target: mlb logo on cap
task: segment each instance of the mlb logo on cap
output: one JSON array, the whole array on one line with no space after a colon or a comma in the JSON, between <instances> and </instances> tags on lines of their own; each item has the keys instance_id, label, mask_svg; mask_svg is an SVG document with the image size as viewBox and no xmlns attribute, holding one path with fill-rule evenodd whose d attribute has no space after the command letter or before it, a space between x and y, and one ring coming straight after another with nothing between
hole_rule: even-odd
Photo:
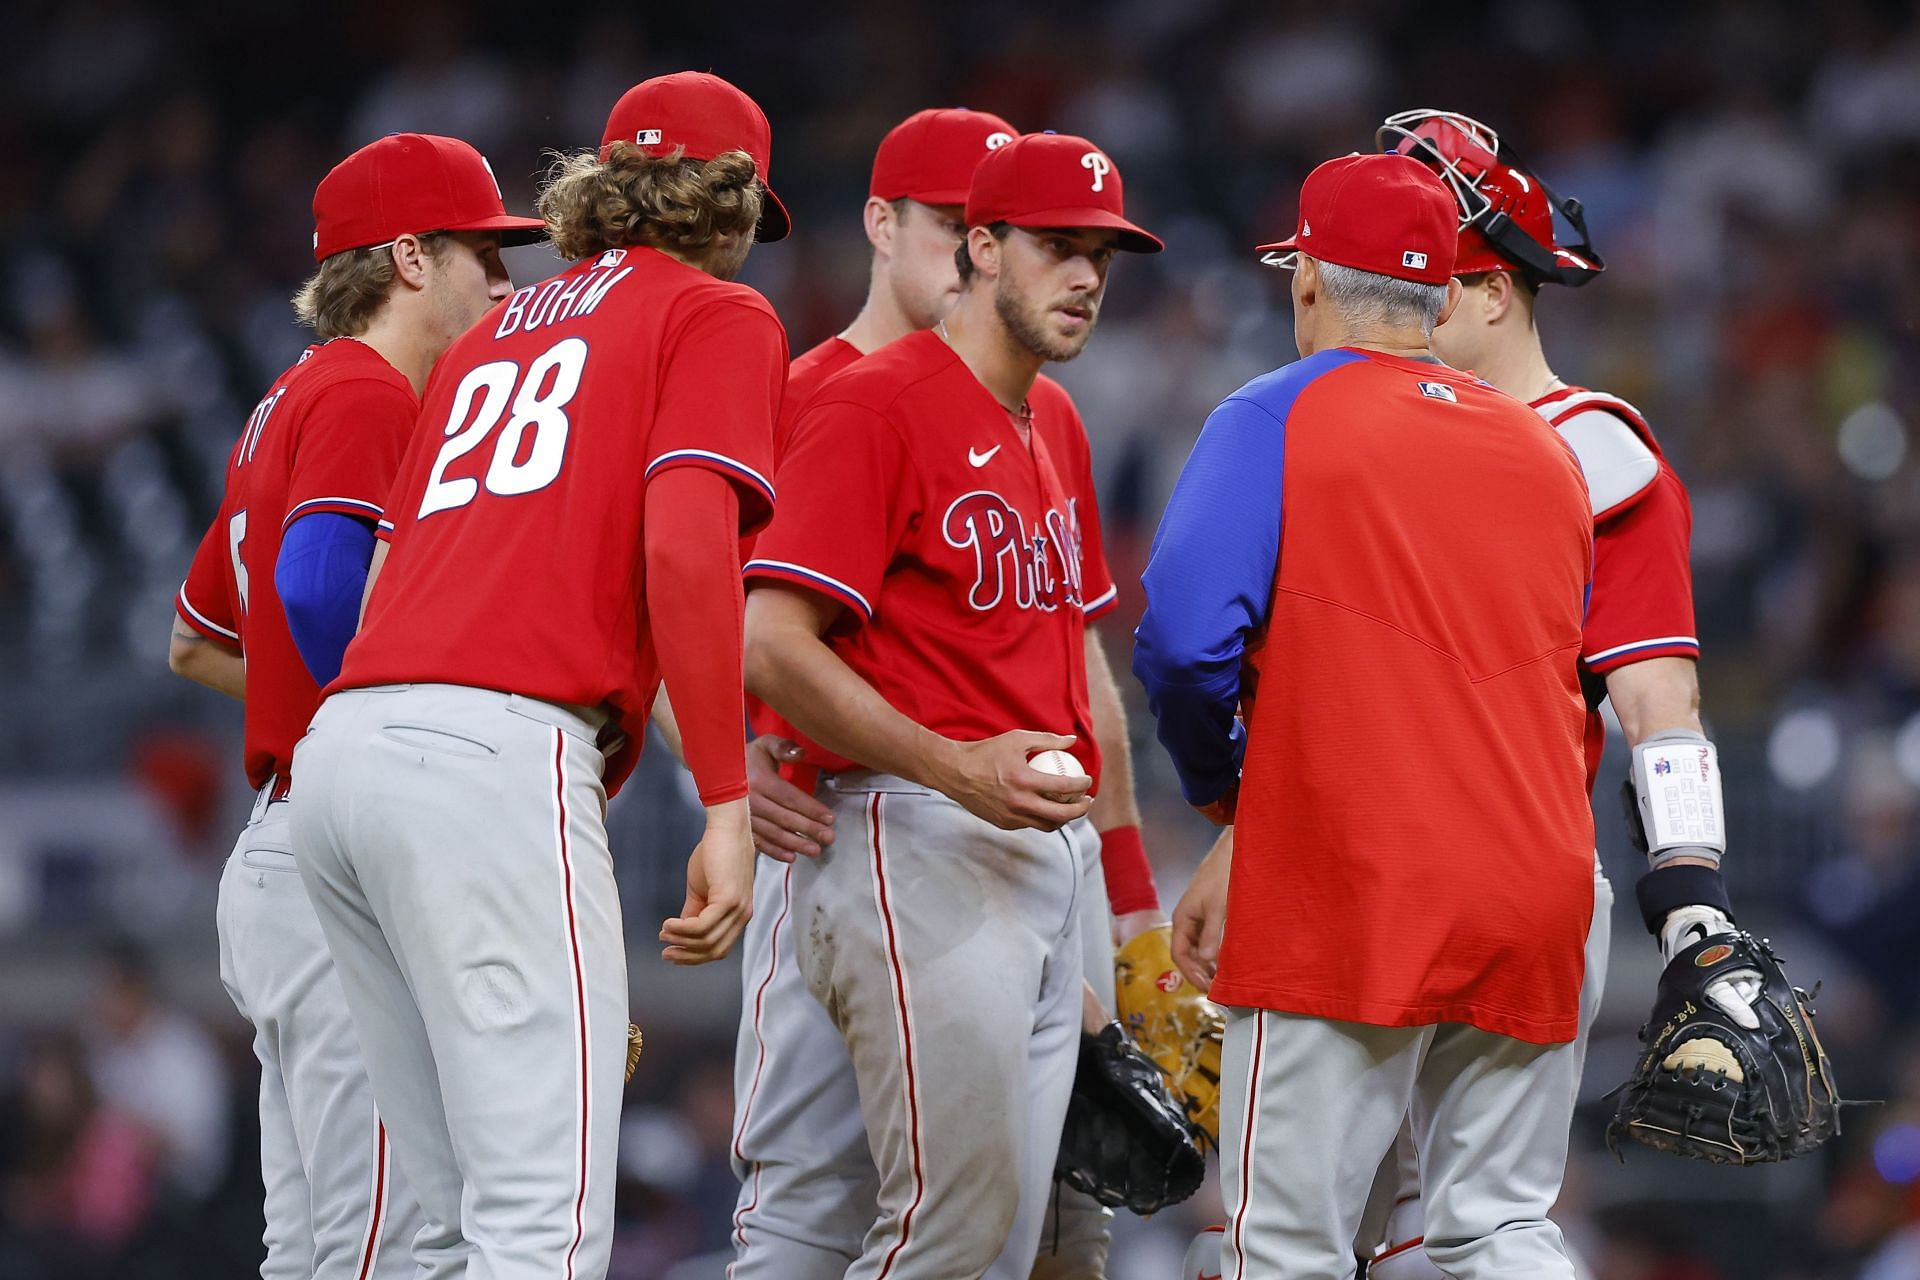
<instances>
[{"instance_id":1,"label":"mlb logo on cap","mask_svg":"<svg viewBox=\"0 0 1920 1280\"><path fill-rule=\"evenodd\" d=\"M601 138L600 157L605 162L616 143L637 146L658 157L679 148L686 159L706 162L733 150L743 151L752 159L762 188L763 206L756 239L765 243L783 238L791 228L788 213L770 185L770 127L763 111L748 95L720 77L708 73L688 71L654 77L632 87L614 104Z\"/></svg>"},{"instance_id":2,"label":"mlb logo on cap","mask_svg":"<svg viewBox=\"0 0 1920 1280\"><path fill-rule=\"evenodd\" d=\"M1257 246L1265 264L1291 269L1300 251L1321 262L1425 284L1444 285L1451 276L1458 242L1457 209L1448 188L1432 170L1407 156L1389 153L1339 157L1321 164L1309 174L1301 189L1298 231L1285 241ZM1313 220L1322 224L1317 233L1309 228Z\"/></svg>"}]
</instances>

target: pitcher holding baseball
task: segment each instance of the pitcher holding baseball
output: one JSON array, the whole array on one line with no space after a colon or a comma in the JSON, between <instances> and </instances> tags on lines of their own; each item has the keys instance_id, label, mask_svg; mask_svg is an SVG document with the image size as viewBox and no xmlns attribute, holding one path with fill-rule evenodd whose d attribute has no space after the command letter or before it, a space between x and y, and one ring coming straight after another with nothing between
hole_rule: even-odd
<instances>
[{"instance_id":1,"label":"pitcher holding baseball","mask_svg":"<svg viewBox=\"0 0 1920 1280\"><path fill-rule=\"evenodd\" d=\"M1119 172L1092 143L1063 135L1029 135L979 162L966 208L967 236L956 257L965 289L945 323L874 351L825 384L799 418L777 478L783 502L748 566L746 683L806 736L838 834L820 856L795 863L789 925L800 970L846 1040L880 1184L877 1219L848 1278L1026 1274L1032 1269L1082 1029L1082 964L1076 904L1096 853L1085 815L1100 765L1089 701L1086 618L1115 599L1102 554L1085 430L1068 395L1039 370L1082 351L1095 325L1115 251L1157 252L1161 243L1124 218ZM1071 751L1070 759L1027 762L1038 751Z\"/></svg>"}]
</instances>

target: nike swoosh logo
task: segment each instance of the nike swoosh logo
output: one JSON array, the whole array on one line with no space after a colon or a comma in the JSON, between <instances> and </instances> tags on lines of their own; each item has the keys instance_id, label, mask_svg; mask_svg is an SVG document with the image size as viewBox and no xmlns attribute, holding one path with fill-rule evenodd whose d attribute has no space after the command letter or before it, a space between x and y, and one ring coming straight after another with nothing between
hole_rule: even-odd
<instances>
[{"instance_id":1,"label":"nike swoosh logo","mask_svg":"<svg viewBox=\"0 0 1920 1280\"><path fill-rule=\"evenodd\" d=\"M968 458L970 465L975 468L984 467L999 451L1002 446L997 445L992 448L982 452L969 448Z\"/></svg>"}]
</instances>

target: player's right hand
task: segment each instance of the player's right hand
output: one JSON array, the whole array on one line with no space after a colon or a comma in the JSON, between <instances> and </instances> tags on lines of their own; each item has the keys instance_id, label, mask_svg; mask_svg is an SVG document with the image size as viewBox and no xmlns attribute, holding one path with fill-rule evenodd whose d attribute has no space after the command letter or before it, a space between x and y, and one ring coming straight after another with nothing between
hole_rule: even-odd
<instances>
[{"instance_id":1,"label":"player's right hand","mask_svg":"<svg viewBox=\"0 0 1920 1280\"><path fill-rule=\"evenodd\" d=\"M1232 827L1227 828L1199 866L1173 913L1171 947L1172 956L1181 973L1203 993L1207 992L1216 973L1225 920L1232 851Z\"/></svg>"},{"instance_id":2,"label":"player's right hand","mask_svg":"<svg viewBox=\"0 0 1920 1280\"><path fill-rule=\"evenodd\" d=\"M706 831L688 860L686 898L681 915L664 922L658 939L664 943L663 958L675 964L696 965L722 958L732 949L751 915L753 875L757 855L752 838L748 801L742 799L708 807Z\"/></svg>"},{"instance_id":3,"label":"player's right hand","mask_svg":"<svg viewBox=\"0 0 1920 1280\"><path fill-rule=\"evenodd\" d=\"M1040 772L1028 764L1029 757L1042 750L1069 750L1075 737L1019 730L974 742L951 741L934 786L975 815L1005 830L1032 828L1050 832L1086 814L1093 803L1087 793L1092 781L1076 782Z\"/></svg>"},{"instance_id":4,"label":"player's right hand","mask_svg":"<svg viewBox=\"0 0 1920 1280\"><path fill-rule=\"evenodd\" d=\"M827 807L779 775L778 765L799 760L803 751L797 744L770 733L753 739L747 746L747 770L754 841L760 851L777 860L790 863L798 856L817 857L833 839L834 814Z\"/></svg>"}]
</instances>

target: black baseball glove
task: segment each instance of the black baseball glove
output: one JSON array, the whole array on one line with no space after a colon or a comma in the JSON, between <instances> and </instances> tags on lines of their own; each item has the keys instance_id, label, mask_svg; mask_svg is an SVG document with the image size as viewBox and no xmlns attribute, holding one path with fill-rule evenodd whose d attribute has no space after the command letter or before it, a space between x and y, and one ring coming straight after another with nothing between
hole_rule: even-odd
<instances>
[{"instance_id":1,"label":"black baseball glove","mask_svg":"<svg viewBox=\"0 0 1920 1280\"><path fill-rule=\"evenodd\" d=\"M1121 1025L1114 1021L1095 1034L1082 1033L1077 1069L1056 1168L1056 1177L1109 1207L1124 1206L1144 1216L1189 1197L1200 1187L1205 1167L1199 1134L1173 1096L1159 1067L1130 1041Z\"/></svg>"},{"instance_id":2,"label":"black baseball glove","mask_svg":"<svg viewBox=\"0 0 1920 1280\"><path fill-rule=\"evenodd\" d=\"M1617 1090L1618 1106L1606 1137L1618 1155L1622 1135L1657 1149L1716 1163L1741 1165L1782 1161L1808 1153L1839 1132L1840 1101L1829 1061L1814 1029L1808 995L1790 984L1770 946L1743 931L1707 937L1677 953L1661 975L1654 1010L1640 1037L1645 1047L1631 1078ZM1758 991L1748 1006L1758 1027L1746 1028L1708 989L1739 972L1758 973Z\"/></svg>"}]
</instances>

